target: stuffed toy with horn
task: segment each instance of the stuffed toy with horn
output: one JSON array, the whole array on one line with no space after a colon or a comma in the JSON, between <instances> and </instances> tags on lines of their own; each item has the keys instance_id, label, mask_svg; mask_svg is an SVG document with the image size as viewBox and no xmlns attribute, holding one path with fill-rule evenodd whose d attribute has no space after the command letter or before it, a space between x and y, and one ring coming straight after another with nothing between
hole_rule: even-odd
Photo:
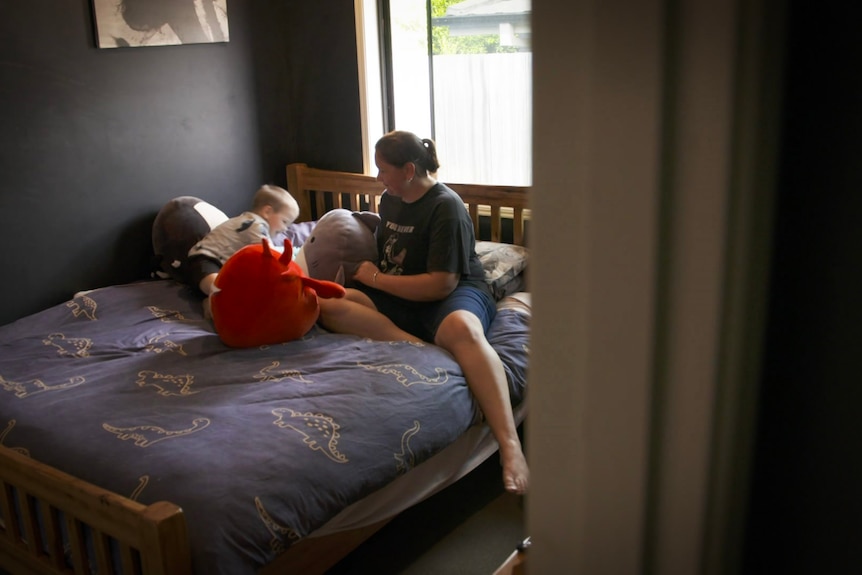
<instances>
[{"instance_id":1,"label":"stuffed toy with horn","mask_svg":"<svg viewBox=\"0 0 862 575\"><path fill-rule=\"evenodd\" d=\"M306 275L317 279L333 281L346 287L355 287L354 275L360 264L366 260L374 262L378 261L378 252L375 231L381 219L377 213L353 211L342 208L336 208L323 215L313 228L310 236L302 245L296 257L296 261Z\"/></svg>"},{"instance_id":2,"label":"stuffed toy with horn","mask_svg":"<svg viewBox=\"0 0 862 575\"><path fill-rule=\"evenodd\" d=\"M281 343L301 338L310 330L319 317L319 298L339 298L345 295L344 287L336 283L307 277L297 263L292 261L293 249L290 240L286 239L283 253L273 250L265 237L261 243L244 247L229 258L219 272L214 284L215 288L210 297L214 326L220 338L228 346L242 348Z\"/></svg>"}]
</instances>

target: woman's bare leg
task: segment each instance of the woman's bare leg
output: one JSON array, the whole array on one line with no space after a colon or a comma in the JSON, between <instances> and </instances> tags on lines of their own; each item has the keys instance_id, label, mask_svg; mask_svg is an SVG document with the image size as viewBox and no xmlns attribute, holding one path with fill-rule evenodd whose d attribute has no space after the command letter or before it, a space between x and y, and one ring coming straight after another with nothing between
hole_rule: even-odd
<instances>
[{"instance_id":1,"label":"woman's bare leg","mask_svg":"<svg viewBox=\"0 0 862 575\"><path fill-rule=\"evenodd\" d=\"M529 469L514 422L505 371L498 355L485 337L480 320L468 311L456 311L446 317L438 329L435 343L452 354L463 370L469 387L477 401L494 436L499 444L504 486L508 492L522 494L527 491L529 483Z\"/></svg>"},{"instance_id":2,"label":"woman's bare leg","mask_svg":"<svg viewBox=\"0 0 862 575\"><path fill-rule=\"evenodd\" d=\"M404 331L397 327L389 318L377 311L370 299L364 294L358 290L348 289L345 298L320 299L320 315L319 322L327 330L338 333L355 335L381 341L407 341L417 343L424 341Z\"/></svg>"}]
</instances>

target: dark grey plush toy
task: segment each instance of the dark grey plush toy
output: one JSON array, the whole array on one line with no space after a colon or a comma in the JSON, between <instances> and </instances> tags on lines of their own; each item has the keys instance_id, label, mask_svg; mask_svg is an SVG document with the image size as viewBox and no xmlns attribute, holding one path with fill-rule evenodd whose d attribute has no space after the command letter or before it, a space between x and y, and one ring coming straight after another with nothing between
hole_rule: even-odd
<instances>
[{"instance_id":1,"label":"dark grey plush toy","mask_svg":"<svg viewBox=\"0 0 862 575\"><path fill-rule=\"evenodd\" d=\"M355 272L361 262L367 260L377 263L378 258L375 231L380 220L379 215L371 212L356 212L345 209L338 208L324 214L315 225L309 238L304 242L295 259L307 276L321 280L332 281L346 287L352 287Z\"/></svg>"},{"instance_id":2,"label":"dark grey plush toy","mask_svg":"<svg viewBox=\"0 0 862 575\"><path fill-rule=\"evenodd\" d=\"M216 226L229 219L222 211L207 202L192 196L181 196L171 200L162 207L154 221L152 231L152 241L157 269L154 274L163 278L170 277L183 283L189 283L187 272L187 259L190 248Z\"/></svg>"}]
</instances>

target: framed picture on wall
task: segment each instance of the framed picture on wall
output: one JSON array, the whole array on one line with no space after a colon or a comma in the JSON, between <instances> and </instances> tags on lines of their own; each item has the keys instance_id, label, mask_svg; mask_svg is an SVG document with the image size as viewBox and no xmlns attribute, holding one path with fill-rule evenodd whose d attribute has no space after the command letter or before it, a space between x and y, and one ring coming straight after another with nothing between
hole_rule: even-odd
<instances>
[{"instance_id":1,"label":"framed picture on wall","mask_svg":"<svg viewBox=\"0 0 862 575\"><path fill-rule=\"evenodd\" d=\"M227 0L93 0L97 43L98 48L113 48L227 42L229 38Z\"/></svg>"}]
</instances>

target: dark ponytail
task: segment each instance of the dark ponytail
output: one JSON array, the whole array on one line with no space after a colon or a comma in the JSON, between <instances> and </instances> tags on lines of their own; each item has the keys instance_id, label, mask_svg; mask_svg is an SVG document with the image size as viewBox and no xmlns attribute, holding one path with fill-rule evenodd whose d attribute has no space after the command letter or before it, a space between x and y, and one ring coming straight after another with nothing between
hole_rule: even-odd
<instances>
[{"instance_id":1,"label":"dark ponytail","mask_svg":"<svg viewBox=\"0 0 862 575\"><path fill-rule=\"evenodd\" d=\"M408 163L414 163L420 171L420 175L424 175L436 173L440 166L437 156L436 145L432 139L421 139L413 133L405 131L392 131L383 136L375 145L376 150L386 162L394 166L402 167Z\"/></svg>"}]
</instances>

